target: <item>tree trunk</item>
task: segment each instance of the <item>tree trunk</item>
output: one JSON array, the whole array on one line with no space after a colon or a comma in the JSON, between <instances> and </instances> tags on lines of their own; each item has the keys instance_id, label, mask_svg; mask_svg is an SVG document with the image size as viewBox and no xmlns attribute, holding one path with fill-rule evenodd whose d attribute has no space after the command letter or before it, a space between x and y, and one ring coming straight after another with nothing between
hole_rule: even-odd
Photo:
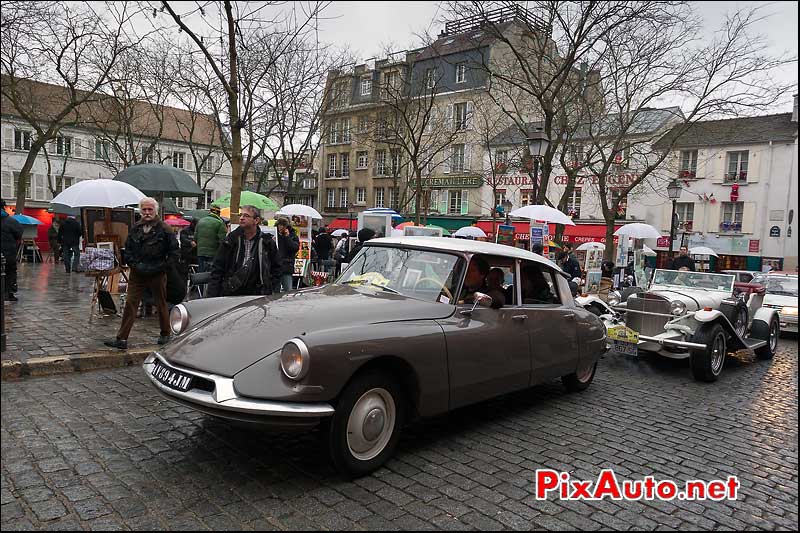
<instances>
[{"instance_id":1,"label":"tree trunk","mask_svg":"<svg viewBox=\"0 0 800 533\"><path fill-rule=\"evenodd\" d=\"M230 62L229 100L230 122L232 137L232 155L231 159L232 171L231 199L230 206L231 222L238 224L239 216L240 199L242 188L242 170L243 164L241 142L241 135L242 125L239 118L238 97L237 55L235 37L235 24L232 12L231 2L226 0L225 6L228 22L228 31Z\"/></svg>"},{"instance_id":2,"label":"tree trunk","mask_svg":"<svg viewBox=\"0 0 800 533\"><path fill-rule=\"evenodd\" d=\"M16 213L23 214L26 201L26 192L27 178L31 176L31 170L35 162L39 152L46 142L37 140L31 146L24 164L17 179ZM31 191L32 197L35 184L31 181Z\"/></svg>"},{"instance_id":3,"label":"tree trunk","mask_svg":"<svg viewBox=\"0 0 800 533\"><path fill-rule=\"evenodd\" d=\"M605 236L606 240L605 246L604 257L604 261L614 261L615 254L614 239L614 235L615 217L611 217L605 216L606 228Z\"/></svg>"}]
</instances>

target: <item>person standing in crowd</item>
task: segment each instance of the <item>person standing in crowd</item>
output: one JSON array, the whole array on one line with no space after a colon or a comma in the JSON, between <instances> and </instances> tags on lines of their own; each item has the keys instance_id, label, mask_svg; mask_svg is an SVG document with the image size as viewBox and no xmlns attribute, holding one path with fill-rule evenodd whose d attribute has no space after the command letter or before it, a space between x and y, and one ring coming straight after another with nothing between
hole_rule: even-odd
<instances>
[{"instance_id":1,"label":"person standing in crowd","mask_svg":"<svg viewBox=\"0 0 800 533\"><path fill-rule=\"evenodd\" d=\"M215 256L211 270L211 276L206 295L207 297L253 295L268 295L273 293L273 289L278 287L280 272L280 260L278 250L271 234L262 232L259 226L262 220L260 210L250 205L241 207L239 226L226 237Z\"/></svg>"},{"instance_id":2,"label":"person standing in crowd","mask_svg":"<svg viewBox=\"0 0 800 533\"><path fill-rule=\"evenodd\" d=\"M279 289L282 293L292 291L294 267L294 261L300 246L299 239L288 218L280 217L276 224L278 232L278 252L280 268L280 285Z\"/></svg>"},{"instance_id":3,"label":"person standing in crowd","mask_svg":"<svg viewBox=\"0 0 800 533\"><path fill-rule=\"evenodd\" d=\"M1 253L5 261L6 282L5 280L5 294L1 296L10 301L17 301L18 299L14 293L17 291L17 266L16 259L18 243L22 239L23 231L22 225L5 211L5 201L0 200L0 235L2 243Z\"/></svg>"},{"instance_id":4,"label":"person standing in crowd","mask_svg":"<svg viewBox=\"0 0 800 533\"><path fill-rule=\"evenodd\" d=\"M579 262L572 255L565 251L563 251L558 254L558 263L564 272L568 274L570 279L581 278L582 274Z\"/></svg>"},{"instance_id":5,"label":"person standing in crowd","mask_svg":"<svg viewBox=\"0 0 800 533\"><path fill-rule=\"evenodd\" d=\"M374 238L376 234L375 231L369 228L363 228L357 232L358 241L348 255L345 262L349 264L362 248L364 243Z\"/></svg>"},{"instance_id":6,"label":"person standing in crowd","mask_svg":"<svg viewBox=\"0 0 800 533\"><path fill-rule=\"evenodd\" d=\"M681 246L679 250L679 255L673 259L670 268L672 270L680 270L681 268L685 268L691 271L695 271L694 260L689 256L688 252L688 248L685 246Z\"/></svg>"},{"instance_id":7,"label":"person standing in crowd","mask_svg":"<svg viewBox=\"0 0 800 533\"><path fill-rule=\"evenodd\" d=\"M209 216L204 217L198 221L195 232L196 249L199 271L204 272L210 271L213 261L222 241L226 238L227 232L227 227L220 215L220 208L217 206L211 206Z\"/></svg>"},{"instance_id":8,"label":"person standing in crowd","mask_svg":"<svg viewBox=\"0 0 800 533\"><path fill-rule=\"evenodd\" d=\"M127 340L136 318L136 313L144 291L147 287L152 291L157 309L160 328L159 345L167 343L170 337L170 328L166 296L167 284L167 270L178 257L178 245L171 228L158 217L158 202L152 198L143 198L139 203L141 217L131 230L127 238L122 261L130 267L130 275L128 284L126 301L120 328L115 339L103 342L107 346L119 349L127 349Z\"/></svg>"},{"instance_id":9,"label":"person standing in crowd","mask_svg":"<svg viewBox=\"0 0 800 533\"><path fill-rule=\"evenodd\" d=\"M182 266L182 274L187 280L190 265L197 264L198 258L197 249L197 245L195 237L195 229L198 223L198 219L193 219L189 226L181 230L179 234L180 255Z\"/></svg>"},{"instance_id":10,"label":"person standing in crowd","mask_svg":"<svg viewBox=\"0 0 800 533\"><path fill-rule=\"evenodd\" d=\"M330 259L333 246L333 242L330 234L328 233L327 228L323 227L320 231L315 240L315 244L319 260L324 261Z\"/></svg>"},{"instance_id":11,"label":"person standing in crowd","mask_svg":"<svg viewBox=\"0 0 800 533\"><path fill-rule=\"evenodd\" d=\"M60 253L60 247L58 243L58 232L59 226L57 220L54 218L48 231L48 242L54 263L57 263L59 261Z\"/></svg>"},{"instance_id":12,"label":"person standing in crowd","mask_svg":"<svg viewBox=\"0 0 800 533\"><path fill-rule=\"evenodd\" d=\"M80 239L82 236L82 227L75 217L70 215L60 226L58 230L58 242L62 248L65 267L66 272L78 271L80 256Z\"/></svg>"},{"instance_id":13,"label":"person standing in crowd","mask_svg":"<svg viewBox=\"0 0 800 533\"><path fill-rule=\"evenodd\" d=\"M532 246L531 251L534 253L539 255L543 255L543 245L540 243L534 243Z\"/></svg>"}]
</instances>

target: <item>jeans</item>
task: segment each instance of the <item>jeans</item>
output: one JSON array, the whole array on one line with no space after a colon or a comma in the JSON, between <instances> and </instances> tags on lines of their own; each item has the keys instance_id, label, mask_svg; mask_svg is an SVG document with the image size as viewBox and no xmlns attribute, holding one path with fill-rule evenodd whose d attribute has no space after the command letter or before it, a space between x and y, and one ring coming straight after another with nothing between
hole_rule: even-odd
<instances>
[{"instance_id":1,"label":"jeans","mask_svg":"<svg viewBox=\"0 0 800 533\"><path fill-rule=\"evenodd\" d=\"M66 272L71 272L73 270L78 271L80 256L80 247L78 243L73 245L64 245L62 250Z\"/></svg>"},{"instance_id":2,"label":"jeans","mask_svg":"<svg viewBox=\"0 0 800 533\"><path fill-rule=\"evenodd\" d=\"M293 290L293 276L290 274L282 274L280 277L280 283L279 292L289 292Z\"/></svg>"},{"instance_id":3,"label":"jeans","mask_svg":"<svg viewBox=\"0 0 800 533\"><path fill-rule=\"evenodd\" d=\"M198 272L210 272L212 268L213 262L214 257L202 256L198 256Z\"/></svg>"}]
</instances>

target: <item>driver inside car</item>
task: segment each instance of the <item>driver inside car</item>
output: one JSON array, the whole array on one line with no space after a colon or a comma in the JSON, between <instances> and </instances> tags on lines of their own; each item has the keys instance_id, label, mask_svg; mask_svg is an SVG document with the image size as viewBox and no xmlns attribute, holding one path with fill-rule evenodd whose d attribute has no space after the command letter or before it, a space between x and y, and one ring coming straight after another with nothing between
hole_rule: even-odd
<instances>
[{"instance_id":1,"label":"driver inside car","mask_svg":"<svg viewBox=\"0 0 800 533\"><path fill-rule=\"evenodd\" d=\"M470 303L474 303L474 297L476 292L482 292L486 290L486 277L490 270L488 262L482 257L478 256L474 256L471 260L468 266L463 288L459 300L459 304ZM491 306L494 307L497 305L494 301Z\"/></svg>"}]
</instances>

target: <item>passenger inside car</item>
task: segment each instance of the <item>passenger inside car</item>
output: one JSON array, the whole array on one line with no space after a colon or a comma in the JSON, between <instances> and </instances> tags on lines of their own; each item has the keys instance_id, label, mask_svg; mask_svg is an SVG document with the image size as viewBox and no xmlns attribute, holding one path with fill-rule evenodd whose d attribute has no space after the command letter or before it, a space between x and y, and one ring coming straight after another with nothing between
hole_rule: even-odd
<instances>
[{"instance_id":1,"label":"passenger inside car","mask_svg":"<svg viewBox=\"0 0 800 533\"><path fill-rule=\"evenodd\" d=\"M506 297L506 294L503 285L505 277L505 274L501 268L492 267L486 277L485 288L486 295L487 294L493 298L492 308L499 308L505 306L507 301L511 302L511 299Z\"/></svg>"},{"instance_id":2,"label":"passenger inside car","mask_svg":"<svg viewBox=\"0 0 800 533\"><path fill-rule=\"evenodd\" d=\"M538 265L531 263L526 263L522 265L521 274L521 283L523 304L547 304L554 303L554 297L546 280Z\"/></svg>"}]
</instances>

